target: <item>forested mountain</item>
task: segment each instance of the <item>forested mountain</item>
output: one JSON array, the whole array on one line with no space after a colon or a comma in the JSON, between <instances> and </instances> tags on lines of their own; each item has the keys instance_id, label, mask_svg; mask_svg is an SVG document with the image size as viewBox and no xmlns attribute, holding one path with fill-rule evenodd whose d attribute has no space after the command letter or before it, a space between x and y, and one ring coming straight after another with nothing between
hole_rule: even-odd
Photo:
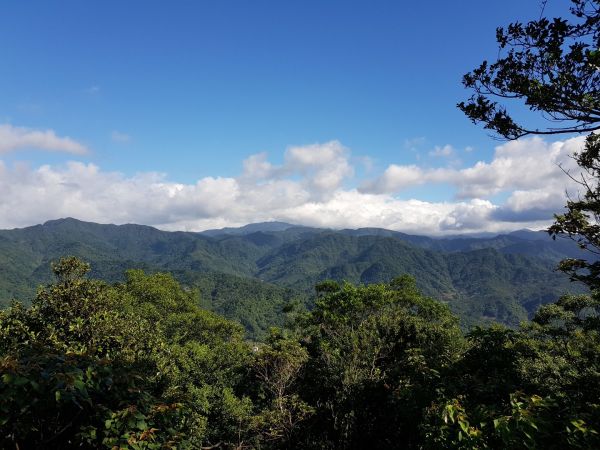
<instances>
[{"instance_id":1,"label":"forested mountain","mask_svg":"<svg viewBox=\"0 0 600 450\"><path fill-rule=\"evenodd\" d=\"M258 337L271 325L281 323L283 306L292 301L311 305L315 283L328 279L363 284L387 282L403 273L415 276L420 289L427 295L448 303L466 326L492 321L514 325L530 316L540 305L553 301L566 292L580 292L584 289L553 269L561 258L579 256L579 248L569 240L551 240L545 233L525 231L485 238L459 237L442 239L410 235L383 229L331 230L295 226L283 223L254 224L237 229L210 230L202 233L161 231L151 227L138 225L104 225L63 218L28 228L0 231L0 302L6 306L12 298L31 299L38 285L51 281L50 262L64 255L78 256L90 262L93 276L110 282L121 281L125 270L139 267L149 272L165 271L173 273L186 287L198 289L203 306L242 322L252 337Z\"/></svg>"}]
</instances>

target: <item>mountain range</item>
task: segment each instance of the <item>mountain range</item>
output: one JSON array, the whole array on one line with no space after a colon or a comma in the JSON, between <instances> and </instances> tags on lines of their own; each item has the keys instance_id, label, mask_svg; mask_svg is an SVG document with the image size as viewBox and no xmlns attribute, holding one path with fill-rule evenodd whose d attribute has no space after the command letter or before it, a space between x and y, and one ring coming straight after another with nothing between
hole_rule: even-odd
<instances>
[{"instance_id":1,"label":"mountain range","mask_svg":"<svg viewBox=\"0 0 600 450\"><path fill-rule=\"evenodd\" d=\"M28 302L34 297L37 286L51 282L50 262L64 256L73 254L91 263L92 276L111 282L122 282L125 269L139 268L150 272L169 271L187 287L197 289L200 303L205 307L242 322L251 338L260 338L268 327L283 323L283 307L293 301L311 308L315 283L328 279L358 283L387 282L403 273L413 275L423 293L447 303L460 318L464 328L495 321L512 326L531 316L540 305L557 300L561 294L585 292L584 286L569 281L567 276L554 269L562 258L585 256L575 243L568 239L552 240L546 233L526 230L493 236L437 238L410 235L385 229L369 228L338 230L305 227L279 222L269 222L202 232L169 232L142 225L104 225L67 218L25 228L0 231L0 305L7 305L13 298Z\"/></svg>"}]
</instances>

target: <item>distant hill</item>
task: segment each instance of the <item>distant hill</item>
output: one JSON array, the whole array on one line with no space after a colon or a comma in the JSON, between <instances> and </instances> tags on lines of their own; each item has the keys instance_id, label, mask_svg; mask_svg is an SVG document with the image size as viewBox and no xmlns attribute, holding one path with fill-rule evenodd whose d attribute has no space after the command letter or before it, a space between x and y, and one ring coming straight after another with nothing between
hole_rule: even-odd
<instances>
[{"instance_id":1,"label":"distant hill","mask_svg":"<svg viewBox=\"0 0 600 450\"><path fill-rule=\"evenodd\" d=\"M228 227L220 229L206 230L200 233L207 236L216 236L229 234L236 235L244 235L259 232L270 232L283 231L296 226L285 222L271 221L273 222L264 222L249 224L241 227L235 228Z\"/></svg>"},{"instance_id":2,"label":"distant hill","mask_svg":"<svg viewBox=\"0 0 600 450\"><path fill-rule=\"evenodd\" d=\"M466 326L495 321L513 326L530 315L542 304L556 300L563 293L584 291L583 286L569 282L566 276L554 270L558 261L566 257L579 257L583 254L573 242L564 239L552 240L546 233L525 231L483 238L466 237L436 238L417 236L376 228L337 231L297 226L280 222L270 222L198 233L186 232L167 232L143 225L104 225L68 218L26 228L0 231L0 304L5 305L13 298L30 301L37 286L51 281L50 262L64 255L76 255L91 263L94 276L113 282L122 281L124 270L137 267L149 271L169 271L188 286L200 289L202 305L243 323L252 337L258 337L271 325L282 324L282 307L291 300L310 305L315 283L327 279L357 283L387 282L396 276L407 273L415 276L419 286L426 294L448 303Z\"/></svg>"}]
</instances>

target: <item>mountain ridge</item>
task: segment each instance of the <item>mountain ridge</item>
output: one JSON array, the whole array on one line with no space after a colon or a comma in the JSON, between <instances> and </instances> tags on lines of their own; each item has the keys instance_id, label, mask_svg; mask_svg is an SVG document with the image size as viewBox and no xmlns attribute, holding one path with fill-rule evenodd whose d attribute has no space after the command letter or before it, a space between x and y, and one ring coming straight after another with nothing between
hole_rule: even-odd
<instances>
[{"instance_id":1,"label":"mountain ridge","mask_svg":"<svg viewBox=\"0 0 600 450\"><path fill-rule=\"evenodd\" d=\"M375 228L336 230L296 226L281 222L269 222L211 233L164 231L149 226L133 224L120 225L85 222L66 217L30 227L0 231L0 303L6 305L12 298L31 299L37 286L51 281L50 262L68 254L80 257L91 263L93 275L110 282L122 282L125 269L138 268L151 272L162 271L171 273L191 288L197 288L208 307L242 322L253 336L261 333L270 325L280 324L283 319L282 309L286 302L297 301L310 307L314 293L314 284L327 279L357 283L389 282L394 277L407 273L414 276L424 293L447 303L460 317L466 327L495 320L513 326L530 316L540 305L557 299L562 293L584 291L582 287L570 282L565 275L553 270L562 258L582 256L581 250L570 240L552 240L549 236L530 231L488 237L434 238Z\"/></svg>"}]
</instances>

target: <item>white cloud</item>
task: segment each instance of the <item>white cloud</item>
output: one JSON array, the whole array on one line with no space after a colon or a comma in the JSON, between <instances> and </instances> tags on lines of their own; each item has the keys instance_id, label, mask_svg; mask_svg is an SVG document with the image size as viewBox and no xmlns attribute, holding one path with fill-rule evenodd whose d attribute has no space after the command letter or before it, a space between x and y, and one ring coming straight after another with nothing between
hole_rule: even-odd
<instances>
[{"instance_id":1,"label":"white cloud","mask_svg":"<svg viewBox=\"0 0 600 450\"><path fill-rule=\"evenodd\" d=\"M268 161L268 156L266 152L262 152L252 155L243 161L243 173L242 177L251 181L263 180L271 177L279 170Z\"/></svg>"},{"instance_id":2,"label":"white cloud","mask_svg":"<svg viewBox=\"0 0 600 450\"><path fill-rule=\"evenodd\" d=\"M302 180L302 186L315 196L320 197L328 195L340 186L345 179L353 176L354 170L349 161L349 151L337 141L331 141L325 143L290 147L285 152L283 165L279 166L272 165L267 159L268 155L264 152L252 155L243 162L243 180L279 180L292 176L300 176Z\"/></svg>"},{"instance_id":3,"label":"white cloud","mask_svg":"<svg viewBox=\"0 0 600 450\"><path fill-rule=\"evenodd\" d=\"M20 164L8 166L0 160L0 228L19 227L67 216L104 223L142 223L170 230L199 230L269 220L279 220L306 225L339 228L380 227L420 234L439 234L511 230L524 227L539 228L549 225L553 212L559 212L564 204L568 178L556 164L561 164L568 169L577 169L568 155L582 146L580 138L551 143L535 138L504 144L498 147L492 160L461 169L392 165L377 179L359 189L352 187L354 173L349 150L336 141L286 149L282 165L271 164L266 153L253 154L243 162L243 169L239 177L205 177L194 183L176 183L163 174L150 172L130 176L101 170L97 165L72 162L59 166L30 167ZM453 185L458 199L451 201L424 201L398 198L394 193L400 189L425 183ZM506 192L503 202L494 202L494 194Z\"/></svg>"},{"instance_id":4,"label":"white cloud","mask_svg":"<svg viewBox=\"0 0 600 450\"><path fill-rule=\"evenodd\" d=\"M440 231L457 231L468 230L472 231L479 230L486 226L489 222L490 216L498 208L489 201L478 199L474 199L468 202L462 202L455 204L453 208L443 219L440 223Z\"/></svg>"},{"instance_id":5,"label":"white cloud","mask_svg":"<svg viewBox=\"0 0 600 450\"><path fill-rule=\"evenodd\" d=\"M327 195L339 187L344 179L353 175L354 171L348 160L349 153L347 149L341 145L338 141L331 141L324 144L316 144L300 147L291 147L286 151L285 158L284 172L299 173L305 175L307 184L313 191L323 195Z\"/></svg>"},{"instance_id":6,"label":"white cloud","mask_svg":"<svg viewBox=\"0 0 600 450\"><path fill-rule=\"evenodd\" d=\"M22 127L16 127L9 124L0 124L0 154L22 149L33 149L58 152L64 152L77 155L82 155L88 153L89 149L84 145L76 141L69 137L58 137L53 130L38 130Z\"/></svg>"},{"instance_id":7,"label":"white cloud","mask_svg":"<svg viewBox=\"0 0 600 450\"><path fill-rule=\"evenodd\" d=\"M443 183L453 179L454 170L447 168L424 169L416 165L401 165L391 164L380 177L373 181L363 183L360 189L362 192L369 193L392 194L414 186L435 183Z\"/></svg>"},{"instance_id":8,"label":"white cloud","mask_svg":"<svg viewBox=\"0 0 600 450\"><path fill-rule=\"evenodd\" d=\"M364 186L363 191L374 193L388 193L401 190L405 188L421 184L425 182L425 175L423 169L415 165L405 165L403 166L391 164L377 180Z\"/></svg>"},{"instance_id":9,"label":"white cloud","mask_svg":"<svg viewBox=\"0 0 600 450\"><path fill-rule=\"evenodd\" d=\"M396 193L415 185L446 183L454 186L457 190L457 198L480 198L517 190L527 191L539 189L543 189L554 195L559 191L564 191L568 183L563 169L576 173L577 167L570 155L582 147L585 138L581 137L550 143L538 137L509 142L496 147L494 158L491 162L480 161L470 167L459 169L449 167L426 169L414 165L400 166L391 164L380 177L361 186L363 191L373 193ZM445 153L441 147L439 154Z\"/></svg>"},{"instance_id":10,"label":"white cloud","mask_svg":"<svg viewBox=\"0 0 600 450\"><path fill-rule=\"evenodd\" d=\"M463 232L480 231L487 226L486 219L494 208L489 202L475 201L454 203L442 202L427 202L416 200L400 200L387 195L362 193L354 189L346 191L339 191L326 202L309 202L282 212L279 219L321 227L342 228L379 227L417 234L437 234L450 231ZM481 221L477 223L469 217L474 215L476 210ZM450 216L454 217L453 226L447 223Z\"/></svg>"}]
</instances>

